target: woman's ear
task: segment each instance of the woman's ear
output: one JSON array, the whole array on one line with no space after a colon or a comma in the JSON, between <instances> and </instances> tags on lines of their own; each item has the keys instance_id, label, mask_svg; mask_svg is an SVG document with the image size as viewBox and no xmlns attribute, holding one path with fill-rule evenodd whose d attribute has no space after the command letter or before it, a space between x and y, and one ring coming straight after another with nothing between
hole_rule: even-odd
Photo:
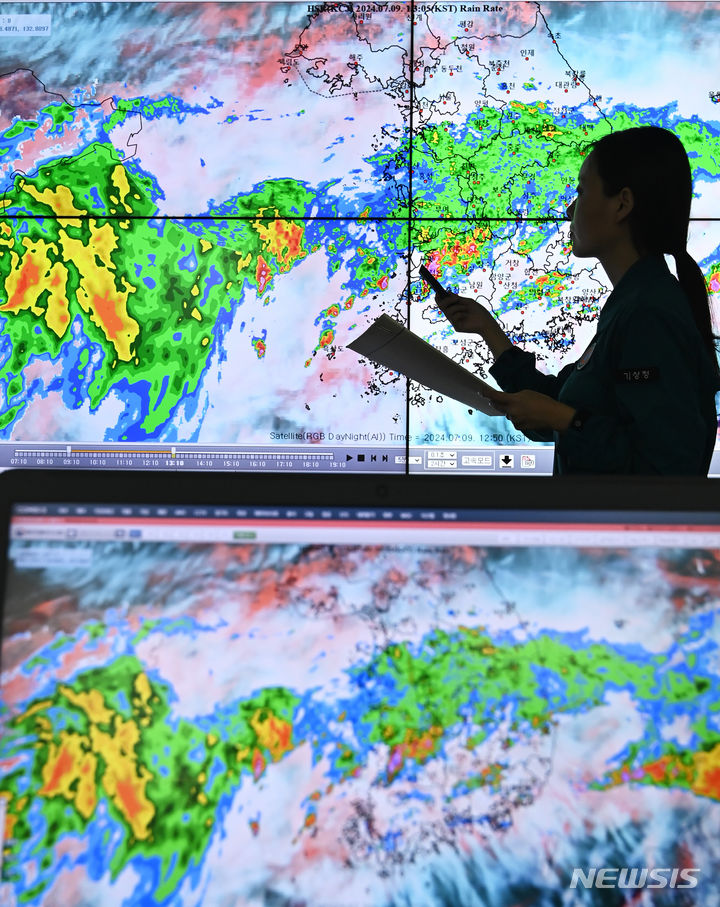
<instances>
[{"instance_id":1,"label":"woman's ear","mask_svg":"<svg viewBox=\"0 0 720 907\"><path fill-rule=\"evenodd\" d=\"M616 214L616 222L622 222L627 218L633 209L634 205L634 196L632 190L628 187L623 187L617 195Z\"/></svg>"}]
</instances>

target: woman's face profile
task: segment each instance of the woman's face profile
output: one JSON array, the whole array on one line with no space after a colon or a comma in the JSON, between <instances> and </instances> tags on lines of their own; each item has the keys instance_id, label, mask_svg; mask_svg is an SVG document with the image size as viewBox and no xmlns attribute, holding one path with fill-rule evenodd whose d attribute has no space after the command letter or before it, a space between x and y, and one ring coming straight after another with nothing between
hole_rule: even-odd
<instances>
[{"instance_id":1,"label":"woman's face profile","mask_svg":"<svg viewBox=\"0 0 720 907\"><path fill-rule=\"evenodd\" d=\"M609 248L617 236L617 197L605 195L601 179L591 153L582 164L578 178L577 197L567 209L568 215L571 219L570 233L573 254L579 258L592 257L601 258L603 251Z\"/></svg>"}]
</instances>

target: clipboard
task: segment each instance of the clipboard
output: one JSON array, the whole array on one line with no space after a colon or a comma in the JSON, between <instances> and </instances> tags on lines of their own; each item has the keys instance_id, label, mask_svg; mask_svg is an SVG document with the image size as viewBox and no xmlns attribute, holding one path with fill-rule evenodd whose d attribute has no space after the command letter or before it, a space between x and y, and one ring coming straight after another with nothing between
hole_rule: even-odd
<instances>
[{"instance_id":1,"label":"clipboard","mask_svg":"<svg viewBox=\"0 0 720 907\"><path fill-rule=\"evenodd\" d=\"M386 314L378 317L362 334L349 344L347 348L381 365L396 371L438 393L456 400L471 408L492 416L505 415L488 399L487 390L496 393L495 389Z\"/></svg>"}]
</instances>

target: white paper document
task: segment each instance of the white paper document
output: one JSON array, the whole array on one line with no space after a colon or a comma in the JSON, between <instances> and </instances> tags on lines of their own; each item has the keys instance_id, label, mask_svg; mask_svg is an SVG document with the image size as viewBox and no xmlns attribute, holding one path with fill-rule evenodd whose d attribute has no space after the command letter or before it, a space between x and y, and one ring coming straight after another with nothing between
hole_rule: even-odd
<instances>
[{"instance_id":1,"label":"white paper document","mask_svg":"<svg viewBox=\"0 0 720 907\"><path fill-rule=\"evenodd\" d=\"M381 315L376 321L347 347L379 364L396 371L443 395L459 401L474 409L490 415L502 415L485 394L493 388L387 315Z\"/></svg>"}]
</instances>

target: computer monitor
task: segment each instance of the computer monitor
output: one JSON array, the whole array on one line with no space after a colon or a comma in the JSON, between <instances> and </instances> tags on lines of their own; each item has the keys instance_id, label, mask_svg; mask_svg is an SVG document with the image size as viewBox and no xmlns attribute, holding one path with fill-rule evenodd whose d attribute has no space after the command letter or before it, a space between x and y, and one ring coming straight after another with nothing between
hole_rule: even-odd
<instances>
[{"instance_id":1,"label":"computer monitor","mask_svg":"<svg viewBox=\"0 0 720 907\"><path fill-rule=\"evenodd\" d=\"M625 903L628 897L662 897L657 903L715 903L720 893L718 610L720 507L712 482L493 480L338 477L159 477L151 484L128 473L100 486L91 474L1 475L5 557L0 726L0 801L5 811L1 900L8 904L307 904L316 907Z\"/></svg>"}]
</instances>

